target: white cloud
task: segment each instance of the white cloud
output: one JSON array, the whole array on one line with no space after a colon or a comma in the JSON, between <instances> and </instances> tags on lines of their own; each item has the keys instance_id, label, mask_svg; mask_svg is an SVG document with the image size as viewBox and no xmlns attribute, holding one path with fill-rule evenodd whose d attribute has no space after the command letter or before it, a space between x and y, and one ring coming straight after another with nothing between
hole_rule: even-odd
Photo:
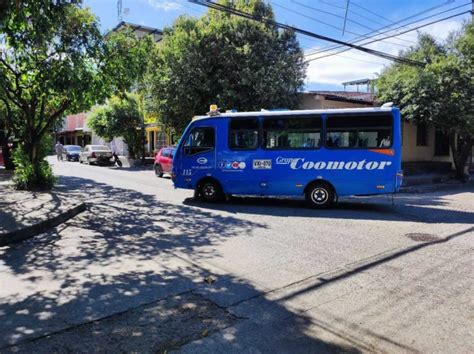
<instances>
[{"instance_id":1,"label":"white cloud","mask_svg":"<svg viewBox=\"0 0 474 354\"><path fill-rule=\"evenodd\" d=\"M176 1L156 0L148 0L148 4L153 7L157 9L167 11L180 10L182 7L182 5Z\"/></svg>"},{"instance_id":2,"label":"white cloud","mask_svg":"<svg viewBox=\"0 0 474 354\"><path fill-rule=\"evenodd\" d=\"M390 65L391 61L353 49L337 55L327 57L310 62L307 71L307 84L317 84L340 85L342 82L366 78L374 78L386 65ZM445 21L422 28L420 32L431 34L439 41L445 40L450 32L461 29L462 21L450 20L452 21ZM398 55L399 51L407 48L395 45L385 42L376 42L366 47L394 55ZM406 45L410 45L417 40L418 33L414 31L397 37L402 40L400 41L394 38L388 39L389 42L400 43ZM308 50L307 52L312 52L321 48L316 47ZM333 52L327 52L323 54L329 54ZM314 55L307 58L314 58ZM388 34L382 35L387 36Z\"/></svg>"}]
</instances>

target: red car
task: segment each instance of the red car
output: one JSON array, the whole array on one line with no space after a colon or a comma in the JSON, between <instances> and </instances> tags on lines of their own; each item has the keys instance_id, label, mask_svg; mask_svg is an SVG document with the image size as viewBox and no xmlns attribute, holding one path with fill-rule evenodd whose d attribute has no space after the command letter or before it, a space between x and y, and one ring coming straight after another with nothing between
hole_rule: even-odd
<instances>
[{"instance_id":1,"label":"red car","mask_svg":"<svg viewBox=\"0 0 474 354\"><path fill-rule=\"evenodd\" d=\"M176 148L174 147L163 147L156 153L155 157L154 166L154 170L157 177L162 177L164 173L171 173L173 165L173 158Z\"/></svg>"}]
</instances>

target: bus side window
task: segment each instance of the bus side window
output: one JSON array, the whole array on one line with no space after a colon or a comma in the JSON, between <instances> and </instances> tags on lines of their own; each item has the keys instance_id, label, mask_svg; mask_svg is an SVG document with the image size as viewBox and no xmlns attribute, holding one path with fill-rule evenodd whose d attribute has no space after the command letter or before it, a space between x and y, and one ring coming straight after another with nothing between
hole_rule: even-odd
<instances>
[{"instance_id":1,"label":"bus side window","mask_svg":"<svg viewBox=\"0 0 474 354\"><path fill-rule=\"evenodd\" d=\"M205 152L214 150L215 146L215 133L214 128L206 127L199 127L193 129L187 138L184 147L184 154L189 156Z\"/></svg>"},{"instance_id":2,"label":"bus side window","mask_svg":"<svg viewBox=\"0 0 474 354\"><path fill-rule=\"evenodd\" d=\"M259 122L257 118L243 118L237 119L235 118L230 121L229 128L229 148L233 150L253 150L258 147L259 127Z\"/></svg>"},{"instance_id":3,"label":"bus side window","mask_svg":"<svg viewBox=\"0 0 474 354\"><path fill-rule=\"evenodd\" d=\"M274 117L265 118L263 122L263 147L267 149L281 149L285 150L298 149L318 149L321 145L321 137L322 121L320 116L284 116L276 118Z\"/></svg>"},{"instance_id":4,"label":"bus side window","mask_svg":"<svg viewBox=\"0 0 474 354\"><path fill-rule=\"evenodd\" d=\"M339 115L328 116L327 121L326 148L346 148L363 149L386 148L391 147L392 135L392 116L389 114L372 114L365 113L361 114Z\"/></svg>"}]
</instances>

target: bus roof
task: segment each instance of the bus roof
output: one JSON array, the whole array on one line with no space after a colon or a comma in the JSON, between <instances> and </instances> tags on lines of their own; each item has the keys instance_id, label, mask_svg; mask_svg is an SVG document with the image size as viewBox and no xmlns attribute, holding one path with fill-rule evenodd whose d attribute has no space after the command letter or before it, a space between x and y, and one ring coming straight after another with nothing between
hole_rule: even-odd
<instances>
[{"instance_id":1,"label":"bus roof","mask_svg":"<svg viewBox=\"0 0 474 354\"><path fill-rule=\"evenodd\" d=\"M266 111L235 112L233 113L221 113L212 116L208 115L195 116L193 120L210 119L228 118L239 117L245 117L276 116L297 115L320 114L348 113L370 113L391 112L394 107L370 107L368 108L355 108L333 109L298 110Z\"/></svg>"}]
</instances>

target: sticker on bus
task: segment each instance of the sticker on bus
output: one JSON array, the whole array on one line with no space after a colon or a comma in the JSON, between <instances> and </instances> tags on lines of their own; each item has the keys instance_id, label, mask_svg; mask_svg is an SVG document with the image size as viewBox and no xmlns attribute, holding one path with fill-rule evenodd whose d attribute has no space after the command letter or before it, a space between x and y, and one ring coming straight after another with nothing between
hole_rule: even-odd
<instances>
[{"instance_id":1,"label":"sticker on bus","mask_svg":"<svg viewBox=\"0 0 474 354\"><path fill-rule=\"evenodd\" d=\"M257 160L253 160L253 169L272 169L272 160L270 159L255 159Z\"/></svg>"}]
</instances>

